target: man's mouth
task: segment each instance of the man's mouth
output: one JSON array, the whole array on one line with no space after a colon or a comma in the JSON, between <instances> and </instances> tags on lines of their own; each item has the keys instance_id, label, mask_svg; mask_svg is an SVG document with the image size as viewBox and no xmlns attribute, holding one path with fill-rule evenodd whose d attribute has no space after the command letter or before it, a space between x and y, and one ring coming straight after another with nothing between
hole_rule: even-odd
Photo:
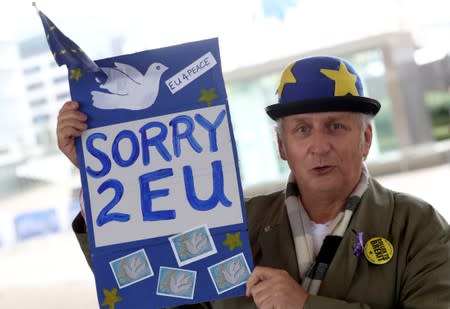
<instances>
[{"instance_id":1,"label":"man's mouth","mask_svg":"<svg viewBox=\"0 0 450 309\"><path fill-rule=\"evenodd\" d=\"M325 175L333 171L335 167L331 165L326 165L322 166L318 166L311 169L311 172L316 175L320 176Z\"/></svg>"}]
</instances>

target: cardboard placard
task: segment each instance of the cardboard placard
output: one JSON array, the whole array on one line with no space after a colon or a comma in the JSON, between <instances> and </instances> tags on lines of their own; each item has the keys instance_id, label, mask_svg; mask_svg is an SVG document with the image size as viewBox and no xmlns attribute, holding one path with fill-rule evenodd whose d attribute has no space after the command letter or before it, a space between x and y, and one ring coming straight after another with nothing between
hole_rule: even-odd
<instances>
[{"instance_id":1,"label":"cardboard placard","mask_svg":"<svg viewBox=\"0 0 450 309\"><path fill-rule=\"evenodd\" d=\"M95 61L108 78L101 82L94 73L69 74L72 99L80 103L80 110L88 115L88 128L77 141L77 149L89 237L99 304L113 308L158 308L244 295L246 281L253 266L247 231L246 218L235 143L232 131L227 99L221 68L218 39L211 39Z\"/></svg>"}]
</instances>

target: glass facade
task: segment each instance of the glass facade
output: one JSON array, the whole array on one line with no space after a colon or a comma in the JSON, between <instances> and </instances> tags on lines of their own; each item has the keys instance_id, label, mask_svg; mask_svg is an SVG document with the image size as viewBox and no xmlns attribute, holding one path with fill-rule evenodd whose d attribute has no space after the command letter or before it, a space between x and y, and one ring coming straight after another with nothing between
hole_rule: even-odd
<instances>
[{"instance_id":1,"label":"glass facade","mask_svg":"<svg viewBox=\"0 0 450 309\"><path fill-rule=\"evenodd\" d=\"M264 108L268 105L272 104L276 102L275 90L278 82L278 73L269 73L254 78L227 83L227 91L230 110L240 163L241 178L244 186L263 182L278 179L287 169L286 165L278 157L276 146L276 138L274 132L274 123L266 114Z\"/></svg>"},{"instance_id":2,"label":"glass facade","mask_svg":"<svg viewBox=\"0 0 450 309\"><path fill-rule=\"evenodd\" d=\"M374 120L374 139L369 159L375 161L380 152L384 152L397 149L398 142L392 124L393 120L392 113L392 101L387 89L387 83L385 75L386 70L382 50L378 48L375 48L343 56L348 59L353 65L360 75L363 81L365 90L365 96L375 98L380 102L382 107Z\"/></svg>"}]
</instances>

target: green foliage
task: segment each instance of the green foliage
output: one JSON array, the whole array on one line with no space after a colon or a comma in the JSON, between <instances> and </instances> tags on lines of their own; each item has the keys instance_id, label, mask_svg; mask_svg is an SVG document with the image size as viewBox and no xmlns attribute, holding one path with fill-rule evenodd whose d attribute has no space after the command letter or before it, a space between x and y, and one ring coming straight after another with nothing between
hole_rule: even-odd
<instances>
[{"instance_id":1,"label":"green foliage","mask_svg":"<svg viewBox=\"0 0 450 309\"><path fill-rule=\"evenodd\" d=\"M430 113L432 120L433 131L433 135L436 140L442 140L450 138L450 93L443 91L430 91L425 94L425 103Z\"/></svg>"},{"instance_id":2,"label":"green foliage","mask_svg":"<svg viewBox=\"0 0 450 309\"><path fill-rule=\"evenodd\" d=\"M436 140L444 140L450 138L450 124L449 124L433 128L433 135Z\"/></svg>"}]
</instances>

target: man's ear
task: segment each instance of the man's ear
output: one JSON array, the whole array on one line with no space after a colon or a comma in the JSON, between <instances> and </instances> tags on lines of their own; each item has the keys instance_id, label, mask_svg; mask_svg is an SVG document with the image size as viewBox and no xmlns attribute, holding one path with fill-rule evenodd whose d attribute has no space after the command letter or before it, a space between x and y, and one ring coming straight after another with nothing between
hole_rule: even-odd
<instances>
[{"instance_id":1,"label":"man's ear","mask_svg":"<svg viewBox=\"0 0 450 309\"><path fill-rule=\"evenodd\" d=\"M366 128L364 132L364 139L363 152L363 156L366 157L368 156L370 148L371 147L373 134L372 129L372 125L369 123Z\"/></svg>"},{"instance_id":2,"label":"man's ear","mask_svg":"<svg viewBox=\"0 0 450 309\"><path fill-rule=\"evenodd\" d=\"M279 154L282 160L287 160L286 153L283 141L278 132L277 133L277 143Z\"/></svg>"}]
</instances>

